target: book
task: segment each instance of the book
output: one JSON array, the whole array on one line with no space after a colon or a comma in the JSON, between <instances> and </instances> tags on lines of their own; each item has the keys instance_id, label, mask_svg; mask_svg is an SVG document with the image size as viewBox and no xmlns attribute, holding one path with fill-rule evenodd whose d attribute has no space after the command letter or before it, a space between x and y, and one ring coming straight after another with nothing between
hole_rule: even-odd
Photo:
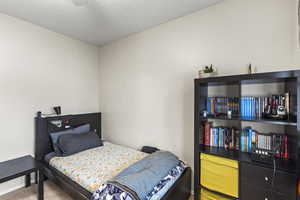
<instances>
[{"instance_id":1,"label":"book","mask_svg":"<svg viewBox=\"0 0 300 200\"><path fill-rule=\"evenodd\" d=\"M203 135L205 135L204 140L204 145L209 146L210 146L210 133L211 125L213 124L209 123L206 123L204 127L205 130L204 131L205 134Z\"/></svg>"}]
</instances>

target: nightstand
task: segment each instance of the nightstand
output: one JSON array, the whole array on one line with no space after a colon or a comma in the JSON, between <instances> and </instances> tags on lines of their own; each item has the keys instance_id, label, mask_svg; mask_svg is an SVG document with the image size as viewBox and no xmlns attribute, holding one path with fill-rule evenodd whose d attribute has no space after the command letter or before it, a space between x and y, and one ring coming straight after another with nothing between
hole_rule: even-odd
<instances>
[{"instance_id":1,"label":"nightstand","mask_svg":"<svg viewBox=\"0 0 300 200\"><path fill-rule=\"evenodd\" d=\"M25 176L25 187L29 187L31 184L31 173L36 172L38 175L38 200L43 200L44 198L44 191L43 182L44 180L43 169L42 165L31 156L26 156L11 160L9 160L4 162L0 162L0 184L22 176Z\"/></svg>"}]
</instances>

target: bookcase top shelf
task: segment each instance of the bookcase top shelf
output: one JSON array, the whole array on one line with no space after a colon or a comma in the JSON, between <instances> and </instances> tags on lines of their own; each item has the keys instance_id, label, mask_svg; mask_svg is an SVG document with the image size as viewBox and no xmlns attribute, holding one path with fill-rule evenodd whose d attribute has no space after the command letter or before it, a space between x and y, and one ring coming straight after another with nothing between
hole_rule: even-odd
<instances>
[{"instance_id":1,"label":"bookcase top shelf","mask_svg":"<svg viewBox=\"0 0 300 200\"><path fill-rule=\"evenodd\" d=\"M262 73L244 74L238 75L224 76L220 76L205 78L201 78L195 79L195 83L202 84L206 84L210 86L227 85L251 84L270 83L280 82L284 82L294 80L299 76L300 76L300 70L293 70L289 71L285 71L271 72Z\"/></svg>"},{"instance_id":2,"label":"bookcase top shelf","mask_svg":"<svg viewBox=\"0 0 300 200\"><path fill-rule=\"evenodd\" d=\"M214 119L221 120L225 120L242 121L247 121L260 123L264 123L278 125L284 125L293 126L297 126L297 122L296 121L288 120L282 120L284 121L276 120L261 118L254 118L234 116L230 118L229 118L226 116L220 115L222 116L214 116L210 115L206 117L200 116L200 120Z\"/></svg>"}]
</instances>

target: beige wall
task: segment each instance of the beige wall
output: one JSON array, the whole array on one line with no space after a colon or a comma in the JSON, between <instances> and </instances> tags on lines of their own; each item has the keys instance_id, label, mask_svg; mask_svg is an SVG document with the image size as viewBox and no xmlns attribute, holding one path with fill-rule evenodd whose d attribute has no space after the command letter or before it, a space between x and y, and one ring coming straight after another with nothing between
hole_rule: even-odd
<instances>
[{"instance_id":1,"label":"beige wall","mask_svg":"<svg viewBox=\"0 0 300 200\"><path fill-rule=\"evenodd\" d=\"M99 110L98 67L98 48L47 30L15 18L0 14L0 91L1 95L0 100L0 119L1 123L0 140L0 161L9 159L28 154L33 154L34 150L34 117L37 111L41 110L46 113L50 113L50 108L56 105L61 105L64 113L73 113L94 112ZM24 184L21 179L4 184L0 184L0 194L4 193Z\"/></svg>"},{"instance_id":2,"label":"beige wall","mask_svg":"<svg viewBox=\"0 0 300 200\"><path fill-rule=\"evenodd\" d=\"M258 67L258 72L267 71L297 69L297 65L300 66L300 53L296 49L296 0L225 0L224 2L193 14L178 19L105 46L100 49L100 108L104 115L103 126L105 138L118 143L136 147L140 147L144 145L152 145L175 152L193 166L193 119L194 100L193 81L201 65L214 64L218 67L219 74L234 74L245 73L247 64L251 62Z\"/></svg>"}]
</instances>

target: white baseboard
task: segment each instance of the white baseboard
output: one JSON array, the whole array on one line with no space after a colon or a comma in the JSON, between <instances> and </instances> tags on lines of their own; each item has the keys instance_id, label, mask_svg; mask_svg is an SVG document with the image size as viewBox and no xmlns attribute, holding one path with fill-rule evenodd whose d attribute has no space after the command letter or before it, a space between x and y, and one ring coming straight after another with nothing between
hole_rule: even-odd
<instances>
[{"instance_id":1,"label":"white baseboard","mask_svg":"<svg viewBox=\"0 0 300 200\"><path fill-rule=\"evenodd\" d=\"M21 185L20 183L20 185L10 188L6 190L0 192L0 196L7 194L16 190L20 189L24 187L24 185Z\"/></svg>"},{"instance_id":2,"label":"white baseboard","mask_svg":"<svg viewBox=\"0 0 300 200\"><path fill-rule=\"evenodd\" d=\"M19 178L12 180L14 182L13 186L11 186L7 189L6 189L0 191L0 196L7 194L16 190L18 190L25 187L25 181L23 177ZM34 184L35 180L34 182L35 178L34 173L32 173L31 176L31 184ZM4 182L3 184L5 184Z\"/></svg>"}]
</instances>

